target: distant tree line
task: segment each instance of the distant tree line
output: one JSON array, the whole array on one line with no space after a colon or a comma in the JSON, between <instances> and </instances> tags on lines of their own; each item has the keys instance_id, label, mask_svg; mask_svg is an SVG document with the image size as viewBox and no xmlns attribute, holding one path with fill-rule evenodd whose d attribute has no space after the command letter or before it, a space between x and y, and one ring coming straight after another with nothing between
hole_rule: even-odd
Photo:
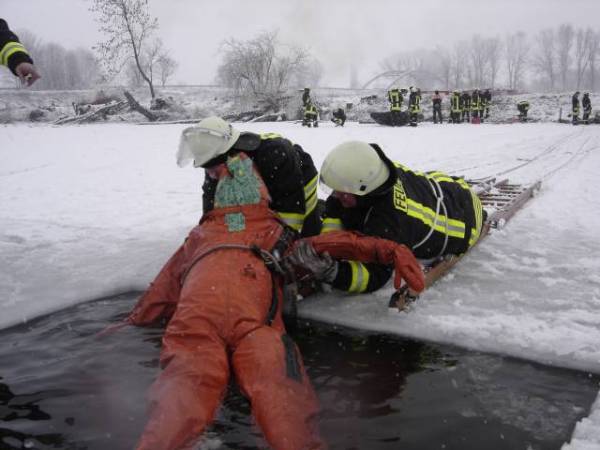
<instances>
[{"instance_id":1,"label":"distant tree line","mask_svg":"<svg viewBox=\"0 0 600 450\"><path fill-rule=\"evenodd\" d=\"M44 42L31 32L27 30L18 30L17 33L20 39L34 59L36 65L42 75L41 79L36 82L33 89L44 90L63 90L91 88L97 84L99 77L99 65L92 51L85 48L67 49L57 42ZM18 85L18 80L12 80Z\"/></svg>"},{"instance_id":2,"label":"distant tree line","mask_svg":"<svg viewBox=\"0 0 600 450\"><path fill-rule=\"evenodd\" d=\"M476 34L469 40L457 42L451 47L439 46L433 50L418 50L398 53L384 59L380 64L381 73L397 74L397 82L404 81L427 88L452 89L493 88L526 89L538 91L575 90L583 89L593 91L598 87L598 59L600 52L600 32L589 28L576 28L569 24L564 24L554 28L545 29L531 37L521 31L498 37L487 38Z\"/></svg>"}]
</instances>

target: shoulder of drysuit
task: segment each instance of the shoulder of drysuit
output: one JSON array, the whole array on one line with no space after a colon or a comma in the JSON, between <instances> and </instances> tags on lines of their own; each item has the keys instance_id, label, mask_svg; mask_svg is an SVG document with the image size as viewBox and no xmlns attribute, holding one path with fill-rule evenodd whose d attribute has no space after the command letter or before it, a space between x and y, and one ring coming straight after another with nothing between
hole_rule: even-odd
<instances>
[{"instance_id":1,"label":"shoulder of drysuit","mask_svg":"<svg viewBox=\"0 0 600 450\"><path fill-rule=\"evenodd\" d=\"M15 74L15 70L18 64L25 62L33 63L25 48L21 45L17 36L10 30L6 21L0 18L0 65L6 65Z\"/></svg>"}]
</instances>

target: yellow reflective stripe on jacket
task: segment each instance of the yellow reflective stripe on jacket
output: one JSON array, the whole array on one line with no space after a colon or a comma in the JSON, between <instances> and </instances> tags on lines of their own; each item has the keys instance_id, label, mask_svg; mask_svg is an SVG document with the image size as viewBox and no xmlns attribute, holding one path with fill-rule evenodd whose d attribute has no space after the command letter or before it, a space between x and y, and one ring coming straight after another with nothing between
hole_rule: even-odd
<instances>
[{"instance_id":1,"label":"yellow reflective stripe on jacket","mask_svg":"<svg viewBox=\"0 0 600 450\"><path fill-rule=\"evenodd\" d=\"M277 133L267 132L269 133L262 133L260 134L260 138L264 140L271 139L281 138L283 136Z\"/></svg>"},{"instance_id":2,"label":"yellow reflective stripe on jacket","mask_svg":"<svg viewBox=\"0 0 600 450\"><path fill-rule=\"evenodd\" d=\"M305 209L305 216L309 215L313 212L316 207L318 203L318 197L315 192L315 194L311 197L307 199L306 198Z\"/></svg>"},{"instance_id":3,"label":"yellow reflective stripe on jacket","mask_svg":"<svg viewBox=\"0 0 600 450\"><path fill-rule=\"evenodd\" d=\"M277 214L286 224L292 228L297 231L301 231L304 221L304 214L295 213L277 212Z\"/></svg>"},{"instance_id":4,"label":"yellow reflective stripe on jacket","mask_svg":"<svg viewBox=\"0 0 600 450\"><path fill-rule=\"evenodd\" d=\"M9 57L13 54L17 52L21 52L27 54L29 54L25 48L21 43L12 41L14 42L8 42L0 51L0 65L4 65L7 66Z\"/></svg>"},{"instance_id":5,"label":"yellow reflective stripe on jacket","mask_svg":"<svg viewBox=\"0 0 600 450\"><path fill-rule=\"evenodd\" d=\"M473 201L473 206L475 214L475 229L472 229L471 234L469 241L469 248L476 243L480 236L481 231L483 224L483 212L481 200L479 198L475 193L471 192L472 197Z\"/></svg>"},{"instance_id":6,"label":"yellow reflective stripe on jacket","mask_svg":"<svg viewBox=\"0 0 600 450\"><path fill-rule=\"evenodd\" d=\"M437 231L452 237L455 237L461 239L465 237L465 226L464 222L449 218L439 213L436 220L436 217L435 211L411 199L407 199L407 213L409 216L419 220L431 228L432 227ZM435 220L435 227L434 224L434 218Z\"/></svg>"},{"instance_id":7,"label":"yellow reflective stripe on jacket","mask_svg":"<svg viewBox=\"0 0 600 450\"><path fill-rule=\"evenodd\" d=\"M318 175L316 175L304 186L305 206L305 215L308 216L315 208L317 204L318 200L317 190L318 180Z\"/></svg>"},{"instance_id":8,"label":"yellow reflective stripe on jacket","mask_svg":"<svg viewBox=\"0 0 600 450\"><path fill-rule=\"evenodd\" d=\"M348 292L355 293L360 293L366 291L369 279L369 273L366 267L362 263L354 261L349 261L352 273L351 282Z\"/></svg>"},{"instance_id":9,"label":"yellow reflective stripe on jacket","mask_svg":"<svg viewBox=\"0 0 600 450\"><path fill-rule=\"evenodd\" d=\"M471 191L471 187L469 185L464 179L460 178L453 180L457 183L463 188L467 190Z\"/></svg>"},{"instance_id":10,"label":"yellow reflective stripe on jacket","mask_svg":"<svg viewBox=\"0 0 600 450\"><path fill-rule=\"evenodd\" d=\"M440 172L430 172L426 174L427 179L428 178L433 179L438 182L455 182L456 180L450 176L444 173Z\"/></svg>"},{"instance_id":11,"label":"yellow reflective stripe on jacket","mask_svg":"<svg viewBox=\"0 0 600 450\"><path fill-rule=\"evenodd\" d=\"M325 233L327 232L343 230L343 225L341 219L337 218L325 218L323 221L321 233Z\"/></svg>"}]
</instances>

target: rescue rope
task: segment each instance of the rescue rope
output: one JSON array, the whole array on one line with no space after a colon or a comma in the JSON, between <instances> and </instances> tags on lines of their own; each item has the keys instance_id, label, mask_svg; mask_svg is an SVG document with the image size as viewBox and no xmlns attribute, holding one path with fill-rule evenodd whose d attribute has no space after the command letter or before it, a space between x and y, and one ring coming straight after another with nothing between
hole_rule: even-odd
<instances>
[{"instance_id":1,"label":"rescue rope","mask_svg":"<svg viewBox=\"0 0 600 450\"><path fill-rule=\"evenodd\" d=\"M432 226L426 236L418 243L411 247L413 251L425 243L432 235L437 224L440 210L440 206L443 210L443 213L446 219L445 223L444 242L440 252L435 259L436 259L443 255L447 246L449 236L448 233L448 218L447 209L444 202L444 195L441 187L436 179L427 177L427 180L432 190L433 194L436 199L436 211Z\"/></svg>"},{"instance_id":2,"label":"rescue rope","mask_svg":"<svg viewBox=\"0 0 600 450\"><path fill-rule=\"evenodd\" d=\"M274 255L266 250L262 249L256 245L226 244L222 244L217 246L210 248L196 257L191 263L181 277L180 282L182 286L192 268L202 259L212 253L219 250L246 250L252 252L263 259L268 268L271 268L270 263L277 273L284 275L285 272Z\"/></svg>"}]
</instances>

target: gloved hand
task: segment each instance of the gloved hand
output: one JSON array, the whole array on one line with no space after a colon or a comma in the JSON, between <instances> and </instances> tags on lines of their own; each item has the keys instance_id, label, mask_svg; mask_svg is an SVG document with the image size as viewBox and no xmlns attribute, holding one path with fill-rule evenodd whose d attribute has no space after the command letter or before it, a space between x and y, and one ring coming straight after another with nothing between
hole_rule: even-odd
<instances>
[{"instance_id":1,"label":"gloved hand","mask_svg":"<svg viewBox=\"0 0 600 450\"><path fill-rule=\"evenodd\" d=\"M16 66L15 71L17 75L21 81L24 85L31 86L34 82L40 78L40 74L38 73L37 69L33 64L26 62L22 62Z\"/></svg>"},{"instance_id":2,"label":"gloved hand","mask_svg":"<svg viewBox=\"0 0 600 450\"><path fill-rule=\"evenodd\" d=\"M298 244L287 258L290 263L294 266L305 270L311 273L316 280L329 284L333 282L338 272L338 263L326 252L319 255L314 248L309 242L302 240Z\"/></svg>"},{"instance_id":3,"label":"gloved hand","mask_svg":"<svg viewBox=\"0 0 600 450\"><path fill-rule=\"evenodd\" d=\"M345 260L356 260L365 263L373 262L388 265L394 265L395 271L394 285L398 290L401 286L402 280L406 281L410 288L417 293L421 292L425 287L425 279L421 266L411 251L406 246L384 239L362 235L358 233L345 231L334 231L317 236L306 238L317 251L328 252L336 259Z\"/></svg>"}]
</instances>

